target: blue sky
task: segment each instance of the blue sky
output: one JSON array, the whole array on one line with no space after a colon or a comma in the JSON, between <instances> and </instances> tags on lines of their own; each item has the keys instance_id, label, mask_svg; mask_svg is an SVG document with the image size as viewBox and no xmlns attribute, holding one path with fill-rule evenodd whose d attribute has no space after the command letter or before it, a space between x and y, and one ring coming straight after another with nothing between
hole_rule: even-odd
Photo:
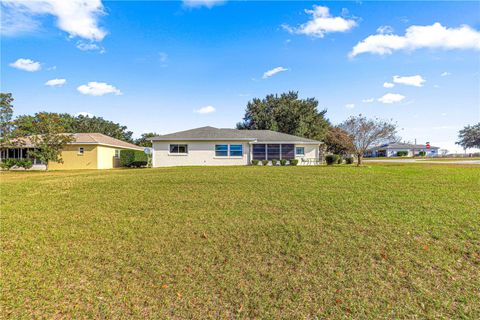
<instances>
[{"instance_id":1,"label":"blue sky","mask_svg":"<svg viewBox=\"0 0 480 320\"><path fill-rule=\"evenodd\" d=\"M1 91L14 93L16 114L30 114L40 111L76 113L85 112L124 124L138 136L144 132L164 133L206 125L233 127L242 118L246 104L252 98L292 90L299 91L301 97L317 97L321 108L328 109L327 116L335 125L351 115L361 114L397 121L402 139L423 143L427 141L451 151L461 150L454 145L459 128L480 121L480 2L298 2L204 1L199 2L151 1L86 1L90 5L80 7L77 0L61 5L52 0L31 2L2 1Z\"/></svg>"}]
</instances>

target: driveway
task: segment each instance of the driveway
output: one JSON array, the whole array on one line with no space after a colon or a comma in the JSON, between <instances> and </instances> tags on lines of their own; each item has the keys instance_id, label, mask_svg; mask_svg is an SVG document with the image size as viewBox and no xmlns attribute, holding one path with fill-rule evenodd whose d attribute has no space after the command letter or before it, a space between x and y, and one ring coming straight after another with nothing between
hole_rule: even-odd
<instances>
[{"instance_id":1,"label":"driveway","mask_svg":"<svg viewBox=\"0 0 480 320\"><path fill-rule=\"evenodd\" d=\"M380 159L365 159L362 161L367 162L374 162L395 163L418 163L439 164L469 164L480 165L480 160L460 160L444 161L438 160L432 161L421 159L396 159L392 160Z\"/></svg>"}]
</instances>

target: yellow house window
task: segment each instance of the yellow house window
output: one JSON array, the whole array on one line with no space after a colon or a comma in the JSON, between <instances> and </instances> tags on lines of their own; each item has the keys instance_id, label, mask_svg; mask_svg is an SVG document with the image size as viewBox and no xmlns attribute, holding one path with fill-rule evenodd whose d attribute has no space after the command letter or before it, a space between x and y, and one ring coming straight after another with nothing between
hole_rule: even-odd
<instances>
[{"instance_id":1,"label":"yellow house window","mask_svg":"<svg viewBox=\"0 0 480 320\"><path fill-rule=\"evenodd\" d=\"M78 155L83 155L85 150L84 151L84 147L79 147L78 151Z\"/></svg>"}]
</instances>

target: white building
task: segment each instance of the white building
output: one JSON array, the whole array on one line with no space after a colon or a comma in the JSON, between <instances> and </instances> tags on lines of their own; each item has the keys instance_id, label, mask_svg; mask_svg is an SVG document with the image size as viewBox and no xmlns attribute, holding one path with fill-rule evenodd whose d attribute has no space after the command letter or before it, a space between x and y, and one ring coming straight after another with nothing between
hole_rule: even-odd
<instances>
[{"instance_id":1,"label":"white building","mask_svg":"<svg viewBox=\"0 0 480 320\"><path fill-rule=\"evenodd\" d=\"M152 167L175 166L220 165L248 165L253 160L285 160L298 159L298 165L314 163L318 163L320 141L313 140L268 130L251 130L223 129L211 127L203 127L159 136L151 138L152 144Z\"/></svg>"},{"instance_id":2,"label":"white building","mask_svg":"<svg viewBox=\"0 0 480 320\"><path fill-rule=\"evenodd\" d=\"M438 156L439 147L430 146L428 149L426 145L411 144L405 143L389 143L369 149L364 156L369 157L395 157L399 156L399 152L402 153L406 152L406 156L410 157L415 156L420 156L421 152L426 156Z\"/></svg>"}]
</instances>

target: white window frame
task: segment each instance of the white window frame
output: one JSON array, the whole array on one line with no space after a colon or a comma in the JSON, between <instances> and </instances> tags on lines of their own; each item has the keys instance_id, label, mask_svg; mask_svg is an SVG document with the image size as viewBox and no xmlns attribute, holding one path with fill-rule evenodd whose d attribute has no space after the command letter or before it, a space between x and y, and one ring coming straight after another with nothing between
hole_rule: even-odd
<instances>
[{"instance_id":1,"label":"white window frame","mask_svg":"<svg viewBox=\"0 0 480 320\"><path fill-rule=\"evenodd\" d=\"M83 147L79 147L78 150L78 155L84 155L85 151L85 148Z\"/></svg>"},{"instance_id":2,"label":"white window frame","mask_svg":"<svg viewBox=\"0 0 480 320\"><path fill-rule=\"evenodd\" d=\"M303 146L295 146L295 156L305 156L305 147ZM303 153L297 153L297 148L301 148L303 149Z\"/></svg>"},{"instance_id":3,"label":"white window frame","mask_svg":"<svg viewBox=\"0 0 480 320\"><path fill-rule=\"evenodd\" d=\"M117 159L121 158L120 157L120 149L115 149L115 153L114 157Z\"/></svg>"},{"instance_id":4,"label":"white window frame","mask_svg":"<svg viewBox=\"0 0 480 320\"><path fill-rule=\"evenodd\" d=\"M240 143L241 144L235 143L237 144L216 143L214 146L214 158L225 159L239 159L243 158L244 154L244 145ZM217 156L216 151L217 151L216 148L218 145L227 145L227 155L225 156ZM231 155L231 145L240 145L242 148L242 155L238 155L234 156Z\"/></svg>"},{"instance_id":5,"label":"white window frame","mask_svg":"<svg viewBox=\"0 0 480 320\"><path fill-rule=\"evenodd\" d=\"M168 153L170 155L188 155L189 149L188 144L180 143L169 144L169 148ZM171 149L172 149L171 146L175 146L176 145L177 145L179 150L180 148L180 146L185 146L186 151L185 153L177 152L175 153L174 151L172 154Z\"/></svg>"}]
</instances>

